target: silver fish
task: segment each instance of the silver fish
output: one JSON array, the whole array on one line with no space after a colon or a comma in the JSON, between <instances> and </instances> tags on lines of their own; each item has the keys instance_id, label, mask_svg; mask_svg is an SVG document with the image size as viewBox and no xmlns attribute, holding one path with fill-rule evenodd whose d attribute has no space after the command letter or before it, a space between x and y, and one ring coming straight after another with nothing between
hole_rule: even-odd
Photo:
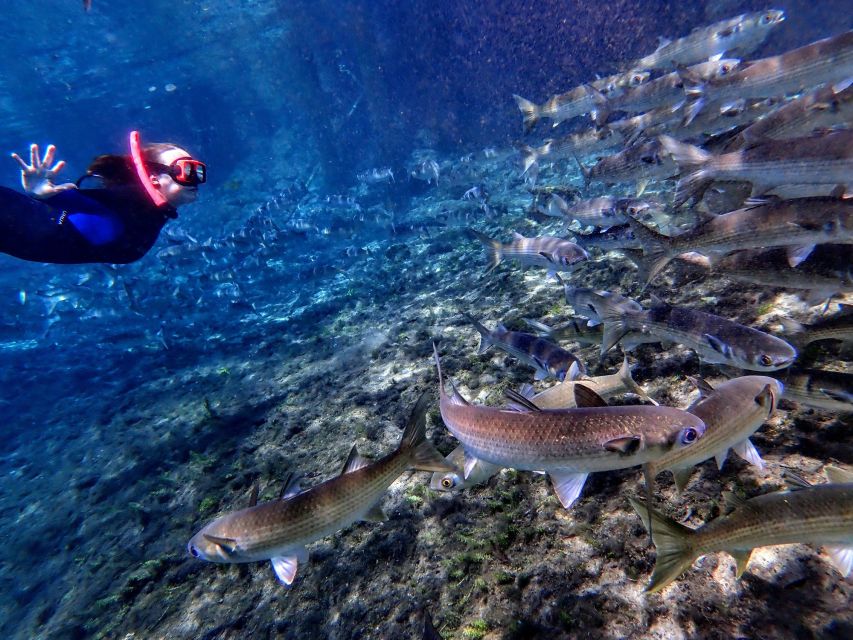
<instances>
[{"instance_id":1,"label":"silver fish","mask_svg":"<svg viewBox=\"0 0 853 640\"><path fill-rule=\"evenodd\" d=\"M378 503L389 486L406 470L448 471L453 470L425 437L425 413L430 400L425 394L417 404L397 450L374 462L360 456L354 446L340 475L305 491L299 491L298 486L291 486L282 499L235 511L215 519L193 536L187 546L189 553L195 557L216 563L238 563L271 560L273 569L279 580L289 586L294 580L299 562L307 562L308 554L305 545L325 537L359 520L380 521L386 519Z\"/></svg>"},{"instance_id":2,"label":"silver fish","mask_svg":"<svg viewBox=\"0 0 853 640\"><path fill-rule=\"evenodd\" d=\"M646 140L640 140L616 154L600 158L595 165L588 167L577 161L586 185L594 181L600 181L609 184L638 181L646 182L652 179L666 179L676 174L678 168L669 151L662 146L658 138L654 138Z\"/></svg>"},{"instance_id":3,"label":"silver fish","mask_svg":"<svg viewBox=\"0 0 853 640\"><path fill-rule=\"evenodd\" d=\"M604 120L601 110L606 103L606 98L600 91L589 85L583 84L565 93L551 97L546 103L540 106L518 95L513 95L519 109L522 113L525 131L530 131L540 119L547 118L552 120L554 128L562 122L580 116L591 113L596 124L603 124Z\"/></svg>"},{"instance_id":4,"label":"silver fish","mask_svg":"<svg viewBox=\"0 0 853 640\"><path fill-rule=\"evenodd\" d=\"M489 264L486 273L490 272L496 268L504 258L516 260L523 265L541 267L548 270L548 275L552 276L559 271L570 271L589 257L585 250L569 240L552 236L541 236L533 238L527 238L514 232L512 243L504 244L470 228L469 233L478 239L484 246Z\"/></svg>"},{"instance_id":5,"label":"silver fish","mask_svg":"<svg viewBox=\"0 0 853 640\"><path fill-rule=\"evenodd\" d=\"M457 491L484 483L500 471L501 467L479 460L469 468L469 474L465 478L464 463L464 445L460 445L444 458L446 462L454 467L454 471L437 472L433 473L429 485L431 489L444 492Z\"/></svg>"},{"instance_id":6,"label":"silver fish","mask_svg":"<svg viewBox=\"0 0 853 640\"><path fill-rule=\"evenodd\" d=\"M773 28L784 20L784 12L780 10L767 11L745 14L721 21L705 27L696 28L688 35L673 41L663 41L657 50L633 63L631 68L642 69L668 69L693 64L711 58L733 53L747 54L758 48L768 36Z\"/></svg>"},{"instance_id":7,"label":"silver fish","mask_svg":"<svg viewBox=\"0 0 853 640\"><path fill-rule=\"evenodd\" d=\"M794 361L797 352L790 344L774 336L716 315L699 311L686 307L671 306L652 296L652 306L646 311L627 310L610 304L598 309L605 327L601 351L602 356L619 341L621 337L629 331L638 331L657 337L662 341L679 343L695 351L701 360L710 363L725 364L753 371L771 371L787 367Z\"/></svg>"},{"instance_id":8,"label":"silver fish","mask_svg":"<svg viewBox=\"0 0 853 640\"><path fill-rule=\"evenodd\" d=\"M567 222L577 221L584 227L595 227L606 229L625 222L627 216L636 217L642 215L653 207L651 203L635 198L623 198L612 196L604 196L575 202L570 205L558 195L553 194L547 207L548 215L562 218Z\"/></svg>"},{"instance_id":9,"label":"silver fish","mask_svg":"<svg viewBox=\"0 0 853 640\"><path fill-rule=\"evenodd\" d=\"M796 344L803 346L816 342L826 340L836 340L849 343L853 341L853 305L839 303L839 312L829 317L820 319L810 324L802 324L789 318L780 318L787 336Z\"/></svg>"},{"instance_id":10,"label":"silver fish","mask_svg":"<svg viewBox=\"0 0 853 640\"><path fill-rule=\"evenodd\" d=\"M677 447L689 446L701 438L704 432L704 423L697 417L675 408L658 406L632 406L610 407L595 393L581 385L577 385L578 408L563 410L541 410L520 397L514 398L527 406L525 412L469 404L453 386L451 396L445 392L438 354L434 346L434 354L439 376L440 410L445 425L464 447L466 476L470 466L481 460L501 467L544 472L550 475L555 491L563 506L567 508L577 500L589 473L627 468L644 464Z\"/></svg>"},{"instance_id":11,"label":"silver fish","mask_svg":"<svg viewBox=\"0 0 853 640\"><path fill-rule=\"evenodd\" d=\"M784 398L806 406L838 414L844 414L853 413L853 374L815 369L790 368L775 375L784 382Z\"/></svg>"}]
</instances>

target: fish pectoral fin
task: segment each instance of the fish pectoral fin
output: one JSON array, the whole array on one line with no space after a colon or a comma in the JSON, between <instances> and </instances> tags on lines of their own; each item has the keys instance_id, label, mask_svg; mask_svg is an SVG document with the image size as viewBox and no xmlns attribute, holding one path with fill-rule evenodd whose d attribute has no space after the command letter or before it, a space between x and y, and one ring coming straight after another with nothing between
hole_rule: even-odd
<instances>
[{"instance_id":1,"label":"fish pectoral fin","mask_svg":"<svg viewBox=\"0 0 853 640\"><path fill-rule=\"evenodd\" d=\"M480 460L466 450L464 454L463 478L467 480L472 474L477 467L478 463L480 463Z\"/></svg>"},{"instance_id":2,"label":"fish pectoral fin","mask_svg":"<svg viewBox=\"0 0 853 640\"><path fill-rule=\"evenodd\" d=\"M236 551L237 545L237 539L221 537L208 534L202 534L205 539L221 548L228 555L232 554Z\"/></svg>"},{"instance_id":3,"label":"fish pectoral fin","mask_svg":"<svg viewBox=\"0 0 853 640\"><path fill-rule=\"evenodd\" d=\"M824 468L824 472L829 482L841 484L848 483L853 483L853 471L830 465L828 465Z\"/></svg>"},{"instance_id":4,"label":"fish pectoral fin","mask_svg":"<svg viewBox=\"0 0 853 640\"><path fill-rule=\"evenodd\" d=\"M388 520L387 516L382 509L380 504L377 503L360 519L367 522L384 522Z\"/></svg>"},{"instance_id":5,"label":"fish pectoral fin","mask_svg":"<svg viewBox=\"0 0 853 640\"><path fill-rule=\"evenodd\" d=\"M281 556L271 558L271 562L273 570L276 576L285 586L290 587L294 580L297 572L299 560L298 556L288 556L286 557Z\"/></svg>"},{"instance_id":6,"label":"fish pectoral fin","mask_svg":"<svg viewBox=\"0 0 853 640\"><path fill-rule=\"evenodd\" d=\"M844 577L847 577L853 569L853 548L841 546L827 546L825 549L833 564Z\"/></svg>"},{"instance_id":7,"label":"fish pectoral fin","mask_svg":"<svg viewBox=\"0 0 853 640\"><path fill-rule=\"evenodd\" d=\"M605 443L604 447L607 451L616 452L623 455L630 455L635 453L640 449L642 442L640 436L632 435L627 435L625 436L613 439Z\"/></svg>"},{"instance_id":8,"label":"fish pectoral fin","mask_svg":"<svg viewBox=\"0 0 853 640\"><path fill-rule=\"evenodd\" d=\"M588 473L554 472L550 472L550 476L555 492L563 507L567 509L578 499L588 476Z\"/></svg>"},{"instance_id":9,"label":"fish pectoral fin","mask_svg":"<svg viewBox=\"0 0 853 640\"><path fill-rule=\"evenodd\" d=\"M794 268L806 260L815 248L815 244L808 244L810 245L794 246L788 247L786 251L789 265Z\"/></svg>"},{"instance_id":10,"label":"fish pectoral fin","mask_svg":"<svg viewBox=\"0 0 853 640\"><path fill-rule=\"evenodd\" d=\"M732 448L735 453L746 461L760 469L764 469L764 463L759 453L748 438L733 447Z\"/></svg>"},{"instance_id":11,"label":"fish pectoral fin","mask_svg":"<svg viewBox=\"0 0 853 640\"><path fill-rule=\"evenodd\" d=\"M736 577L740 578L746 569L752 553L752 548L747 550L733 550L728 552L735 558L737 564L736 573Z\"/></svg>"},{"instance_id":12,"label":"fish pectoral fin","mask_svg":"<svg viewBox=\"0 0 853 640\"><path fill-rule=\"evenodd\" d=\"M708 334L704 334L704 338L711 348L719 353L726 358L730 358L732 354L732 350L730 346L715 336Z\"/></svg>"},{"instance_id":13,"label":"fish pectoral fin","mask_svg":"<svg viewBox=\"0 0 853 640\"><path fill-rule=\"evenodd\" d=\"M686 467L688 468L674 469L673 468L672 473L677 492L681 494L687 486L692 475L693 467Z\"/></svg>"},{"instance_id":14,"label":"fish pectoral fin","mask_svg":"<svg viewBox=\"0 0 853 640\"><path fill-rule=\"evenodd\" d=\"M368 465L373 461L370 459L360 455L355 444L353 445L340 475L344 475L362 468Z\"/></svg>"},{"instance_id":15,"label":"fish pectoral fin","mask_svg":"<svg viewBox=\"0 0 853 640\"><path fill-rule=\"evenodd\" d=\"M714 458L718 468L718 470L721 470L724 464L728 454L728 449L724 449L724 450L715 454Z\"/></svg>"},{"instance_id":16,"label":"fish pectoral fin","mask_svg":"<svg viewBox=\"0 0 853 640\"><path fill-rule=\"evenodd\" d=\"M812 488L814 486L800 475L790 470L783 471L783 480L785 481L786 487L789 491L795 491Z\"/></svg>"},{"instance_id":17,"label":"fish pectoral fin","mask_svg":"<svg viewBox=\"0 0 853 640\"><path fill-rule=\"evenodd\" d=\"M590 407L604 407L608 406L607 402L597 393L586 385L579 383L575 383L573 389L576 406L579 408Z\"/></svg>"}]
</instances>

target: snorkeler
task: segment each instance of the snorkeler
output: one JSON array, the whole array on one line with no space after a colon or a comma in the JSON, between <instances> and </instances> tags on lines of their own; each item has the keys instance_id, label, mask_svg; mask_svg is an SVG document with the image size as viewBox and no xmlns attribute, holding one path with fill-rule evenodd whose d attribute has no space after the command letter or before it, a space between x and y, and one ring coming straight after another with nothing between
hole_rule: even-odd
<instances>
[{"instance_id":1,"label":"snorkeler","mask_svg":"<svg viewBox=\"0 0 853 640\"><path fill-rule=\"evenodd\" d=\"M30 165L16 154L11 155L22 168L22 182L26 195L0 186L0 252L29 261L63 264L98 263L131 263L143 257L153 245L166 222L177 217L177 207L195 201L199 184L206 182L207 167L183 149L171 143L155 143L141 147L138 132L130 133L130 156L104 155L95 158L83 176L76 183L54 184L53 180L65 164L64 160L54 163L56 148L49 144L42 160L37 144L30 145Z\"/></svg>"}]
</instances>

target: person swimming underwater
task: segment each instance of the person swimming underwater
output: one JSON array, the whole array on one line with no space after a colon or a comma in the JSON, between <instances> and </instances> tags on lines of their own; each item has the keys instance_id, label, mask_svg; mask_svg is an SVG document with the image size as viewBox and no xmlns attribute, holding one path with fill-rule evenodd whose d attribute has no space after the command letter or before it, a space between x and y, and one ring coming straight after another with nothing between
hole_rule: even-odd
<instances>
[{"instance_id":1,"label":"person swimming underwater","mask_svg":"<svg viewBox=\"0 0 853 640\"><path fill-rule=\"evenodd\" d=\"M206 182L208 168L182 148L170 143L154 143L141 147L138 131L130 134L131 156L103 155L94 159L84 176L75 183L54 184L53 180L66 164L63 160L54 163L56 147L49 144L42 159L37 144L30 145L30 164L13 152L12 157L21 167L25 194L0 186L0 252L25 260L59 264L104 263L130 263L142 258L153 246L166 222L177 217L177 207L195 201L199 184Z\"/></svg>"}]
</instances>

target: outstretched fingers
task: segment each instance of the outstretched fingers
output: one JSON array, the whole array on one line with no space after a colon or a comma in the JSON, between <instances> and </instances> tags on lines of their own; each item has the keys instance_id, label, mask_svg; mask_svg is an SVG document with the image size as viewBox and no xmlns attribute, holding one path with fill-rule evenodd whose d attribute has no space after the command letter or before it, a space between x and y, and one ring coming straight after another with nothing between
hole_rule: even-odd
<instances>
[{"instance_id":1,"label":"outstretched fingers","mask_svg":"<svg viewBox=\"0 0 853 640\"><path fill-rule=\"evenodd\" d=\"M29 171L30 167L18 154L13 152L11 156L19 165L22 171Z\"/></svg>"},{"instance_id":2,"label":"outstretched fingers","mask_svg":"<svg viewBox=\"0 0 853 640\"><path fill-rule=\"evenodd\" d=\"M54 144L49 144L46 149L43 161L42 160L41 166L49 169L50 165L52 164L56 154L56 148Z\"/></svg>"}]
</instances>

